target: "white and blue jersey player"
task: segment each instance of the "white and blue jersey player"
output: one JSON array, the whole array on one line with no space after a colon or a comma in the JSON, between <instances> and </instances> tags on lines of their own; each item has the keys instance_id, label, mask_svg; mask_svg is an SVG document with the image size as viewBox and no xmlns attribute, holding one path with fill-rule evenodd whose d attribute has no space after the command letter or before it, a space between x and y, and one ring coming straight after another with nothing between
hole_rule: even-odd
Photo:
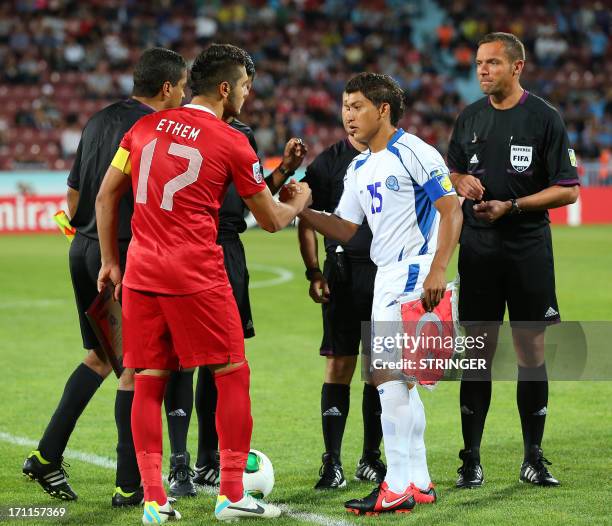
<instances>
[{"instance_id":1,"label":"white and blue jersey player","mask_svg":"<svg viewBox=\"0 0 612 526\"><path fill-rule=\"evenodd\" d=\"M449 178L449 171L439 153L417 137L396 127L403 110L403 92L395 80L385 74L363 73L352 78L346 85L344 103L349 133L359 142L368 145L368 149L353 160L345 177L343 194L334 215L307 209L299 216L324 236L346 243L356 232L365 217L372 232L371 259L378 267L375 283L372 317L374 333L378 330L377 323L397 327L401 318L398 300L404 294L422 292L424 306L431 311L440 301L446 289L446 268L458 241L462 223L462 215L458 200ZM425 411L417 390L399 370L376 369L372 360L370 381L378 388L382 408L381 420L387 465L385 480L365 498L346 501L345 508L356 515L410 512L416 503L433 503L437 497L429 476L424 439Z\"/></svg>"},{"instance_id":2,"label":"white and blue jersey player","mask_svg":"<svg viewBox=\"0 0 612 526\"><path fill-rule=\"evenodd\" d=\"M375 153L367 150L355 158L346 172L344 191L334 215L356 224L361 224L365 216L373 234L370 256L378 268L376 276L372 317L372 321L397 321L399 313L396 299L405 294L421 291L436 251L440 215L433 204L443 196L456 195L449 178L449 171L437 150L414 135L398 129L384 149Z\"/></svg>"}]
</instances>

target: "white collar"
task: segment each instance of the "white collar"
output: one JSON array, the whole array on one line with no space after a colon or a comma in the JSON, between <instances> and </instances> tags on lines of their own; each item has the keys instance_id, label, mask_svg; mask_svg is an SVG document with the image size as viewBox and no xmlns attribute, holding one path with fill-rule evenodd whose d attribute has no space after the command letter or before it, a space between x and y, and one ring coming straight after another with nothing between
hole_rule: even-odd
<instances>
[{"instance_id":1,"label":"white collar","mask_svg":"<svg viewBox=\"0 0 612 526\"><path fill-rule=\"evenodd\" d=\"M216 114L210 109L202 105L191 104L187 104L183 106L183 107L196 109L207 112L211 114L217 118Z\"/></svg>"}]
</instances>

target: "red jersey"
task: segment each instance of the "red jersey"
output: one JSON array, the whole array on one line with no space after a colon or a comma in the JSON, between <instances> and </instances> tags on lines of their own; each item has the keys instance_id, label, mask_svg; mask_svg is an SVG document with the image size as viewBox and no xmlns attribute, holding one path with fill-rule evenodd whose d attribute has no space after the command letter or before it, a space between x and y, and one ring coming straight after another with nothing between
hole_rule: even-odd
<instances>
[{"instance_id":1,"label":"red jersey","mask_svg":"<svg viewBox=\"0 0 612 526\"><path fill-rule=\"evenodd\" d=\"M218 211L229 183L233 181L241 197L250 197L266 188L259 166L259 161L246 136L232 128L203 106L187 105L180 108L157 112L140 119L125 135L119 147L129 151L134 199L134 211L132 219L132 238L128 251L124 284L133 289L163 294L178 295L191 294L215 287L228 284L221 247L216 243L218 226Z\"/></svg>"}]
</instances>

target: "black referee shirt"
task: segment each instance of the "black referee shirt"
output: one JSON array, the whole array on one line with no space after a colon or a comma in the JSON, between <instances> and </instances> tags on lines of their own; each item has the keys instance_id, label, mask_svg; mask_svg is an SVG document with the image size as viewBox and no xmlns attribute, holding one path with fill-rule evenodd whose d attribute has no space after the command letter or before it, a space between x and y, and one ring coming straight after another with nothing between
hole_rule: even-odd
<instances>
[{"instance_id":1,"label":"black referee shirt","mask_svg":"<svg viewBox=\"0 0 612 526\"><path fill-rule=\"evenodd\" d=\"M349 165L360 152L353 147L347 138L336 143L319 154L307 168L303 181L307 182L312 191L312 209L333 213L338 205L344 189L344 178ZM365 219L358 229L354 237L346 244L342 245L348 257L355 260L370 261L370 247L372 239L372 233ZM335 241L325 238L326 253L334 252L339 244Z\"/></svg>"},{"instance_id":2,"label":"black referee shirt","mask_svg":"<svg viewBox=\"0 0 612 526\"><path fill-rule=\"evenodd\" d=\"M525 91L518 104L511 109L499 110L494 108L487 97L479 100L464 109L457 119L450 142L447 161L451 172L474 175L479 178L485 189L483 200L506 200L532 195L552 185L570 186L579 185L574 151L570 148L568 136L562 119L558 111L543 99ZM532 229L549 224L548 211L525 212L511 216L507 215L492 224L478 219L473 214L474 201L466 199L463 204L464 224L475 228Z\"/></svg>"},{"instance_id":3,"label":"black referee shirt","mask_svg":"<svg viewBox=\"0 0 612 526\"><path fill-rule=\"evenodd\" d=\"M219 222L217 243L238 239L239 234L245 231L247 227L245 220L246 205L239 195L233 183L231 183L228 188L226 195L219 211ZM252 129L247 125L234 118L229 125L242 133L247 137L252 148L257 154L257 146Z\"/></svg>"},{"instance_id":4,"label":"black referee shirt","mask_svg":"<svg viewBox=\"0 0 612 526\"><path fill-rule=\"evenodd\" d=\"M103 178L114 156L125 133L143 116L154 112L154 109L134 99L128 99L113 104L96 113L88 122L84 128L73 165L67 180L68 186L79 192L79 198L77 210L71 222L78 232L90 238L98 239L95 209L95 200ZM118 239L128 241L131 237L131 219L133 211L133 193L129 192L120 199Z\"/></svg>"}]
</instances>

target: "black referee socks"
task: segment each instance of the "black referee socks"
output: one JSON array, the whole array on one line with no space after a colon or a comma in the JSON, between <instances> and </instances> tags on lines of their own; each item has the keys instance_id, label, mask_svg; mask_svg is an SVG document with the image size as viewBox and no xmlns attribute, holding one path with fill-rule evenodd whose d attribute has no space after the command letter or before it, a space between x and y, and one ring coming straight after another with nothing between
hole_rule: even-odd
<instances>
[{"instance_id":1,"label":"black referee socks","mask_svg":"<svg viewBox=\"0 0 612 526\"><path fill-rule=\"evenodd\" d=\"M527 460L530 447L534 445L541 446L544 430L547 411L548 395L548 382L547 378L546 365L542 364L540 367L532 368L524 368L518 365L517 400L517 404L520 416L524 443L524 450L525 460Z\"/></svg>"},{"instance_id":2,"label":"black referee socks","mask_svg":"<svg viewBox=\"0 0 612 526\"><path fill-rule=\"evenodd\" d=\"M340 463L341 446L350 404L350 385L338 384L324 383L322 388L321 399L322 429L326 452L332 454Z\"/></svg>"},{"instance_id":3,"label":"black referee socks","mask_svg":"<svg viewBox=\"0 0 612 526\"><path fill-rule=\"evenodd\" d=\"M380 455L380 446L382 438L381 413L381 406L380 399L377 388L371 384L364 383L362 406L362 413L364 432L363 457L368 458L373 455L377 460Z\"/></svg>"},{"instance_id":4,"label":"black referee socks","mask_svg":"<svg viewBox=\"0 0 612 526\"><path fill-rule=\"evenodd\" d=\"M198 421L198 452L196 466L201 467L216 462L218 446L218 436L216 430L216 417L217 391L212 372L206 367L199 367L196 391L196 396L195 403Z\"/></svg>"},{"instance_id":5,"label":"black referee socks","mask_svg":"<svg viewBox=\"0 0 612 526\"><path fill-rule=\"evenodd\" d=\"M492 386L491 380L472 380L462 379L460 389L460 404L462 431L465 449L472 450L474 456L478 455L486 419L491 400ZM480 462L479 458L474 458L475 461Z\"/></svg>"},{"instance_id":6,"label":"black referee socks","mask_svg":"<svg viewBox=\"0 0 612 526\"><path fill-rule=\"evenodd\" d=\"M116 480L115 485L120 487L124 491L135 491L140 485L140 475L136 457L131 426L131 412L134 395L134 391L121 390L117 390L115 401L115 419L118 433L117 452Z\"/></svg>"},{"instance_id":7,"label":"black referee socks","mask_svg":"<svg viewBox=\"0 0 612 526\"><path fill-rule=\"evenodd\" d=\"M172 453L181 453L187 451L187 439L194 399L193 390L193 378L194 370L189 371L177 371L172 373L167 384L164 399L165 409L167 418L169 438Z\"/></svg>"},{"instance_id":8,"label":"black referee socks","mask_svg":"<svg viewBox=\"0 0 612 526\"><path fill-rule=\"evenodd\" d=\"M79 417L101 384L105 379L82 362L74 371L67 381L60 401L49 423L39 444L38 449L43 457L49 462L58 462L62 456Z\"/></svg>"}]
</instances>

